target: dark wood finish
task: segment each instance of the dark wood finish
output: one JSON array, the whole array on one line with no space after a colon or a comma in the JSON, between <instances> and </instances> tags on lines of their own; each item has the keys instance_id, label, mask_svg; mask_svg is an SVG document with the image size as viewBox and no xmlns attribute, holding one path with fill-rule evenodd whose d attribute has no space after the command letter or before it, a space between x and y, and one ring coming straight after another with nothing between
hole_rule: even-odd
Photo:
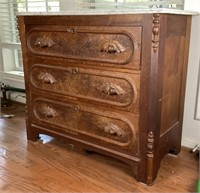
<instances>
[{"instance_id":1,"label":"dark wood finish","mask_svg":"<svg viewBox=\"0 0 200 193\"><path fill-rule=\"evenodd\" d=\"M85 16L19 16L18 20L23 53L27 99L27 134L28 140L36 141L38 134L47 134L64 140L72 147L78 147L97 152L122 160L130 165L137 180L151 185L156 178L161 160L171 150L180 153L184 96L190 31L191 16L164 14L123 14L125 15Z\"/></svg>"}]
</instances>

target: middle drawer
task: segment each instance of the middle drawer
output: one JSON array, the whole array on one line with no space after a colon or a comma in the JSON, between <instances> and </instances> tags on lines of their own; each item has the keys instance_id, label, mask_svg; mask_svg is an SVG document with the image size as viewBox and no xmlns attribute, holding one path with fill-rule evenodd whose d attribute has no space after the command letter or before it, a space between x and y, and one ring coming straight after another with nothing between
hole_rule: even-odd
<instances>
[{"instance_id":1,"label":"middle drawer","mask_svg":"<svg viewBox=\"0 0 200 193\"><path fill-rule=\"evenodd\" d=\"M38 64L32 67L30 75L31 84L35 88L42 91L49 91L49 94L54 94L58 95L75 97L83 100L92 102L96 105L102 105L110 107L114 107L118 109L138 113L139 94L140 76L139 74L135 74L116 72L105 71L71 67L61 68L63 67L55 67Z\"/></svg>"}]
</instances>

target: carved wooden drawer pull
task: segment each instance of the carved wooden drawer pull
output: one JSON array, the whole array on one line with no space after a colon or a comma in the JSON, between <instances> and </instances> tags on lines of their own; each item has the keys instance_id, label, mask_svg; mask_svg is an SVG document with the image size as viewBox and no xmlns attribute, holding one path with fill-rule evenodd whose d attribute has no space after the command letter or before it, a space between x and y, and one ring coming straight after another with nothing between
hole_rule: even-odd
<instances>
[{"instance_id":1,"label":"carved wooden drawer pull","mask_svg":"<svg viewBox=\"0 0 200 193\"><path fill-rule=\"evenodd\" d=\"M77 106L74 106L74 110L78 112L79 110L80 112L80 108L77 104Z\"/></svg>"},{"instance_id":2,"label":"carved wooden drawer pull","mask_svg":"<svg viewBox=\"0 0 200 193\"><path fill-rule=\"evenodd\" d=\"M45 106L47 105L43 106L42 111L42 112L45 116L45 117L49 118L53 118L58 116L58 114L56 110L49 106Z\"/></svg>"},{"instance_id":3,"label":"carved wooden drawer pull","mask_svg":"<svg viewBox=\"0 0 200 193\"><path fill-rule=\"evenodd\" d=\"M100 47L100 51L103 52L112 53L117 53L115 52L120 53L121 53L126 51L125 47L118 42L119 41L113 40L108 40L104 41L103 43L101 43Z\"/></svg>"},{"instance_id":4,"label":"carved wooden drawer pull","mask_svg":"<svg viewBox=\"0 0 200 193\"><path fill-rule=\"evenodd\" d=\"M77 68L73 68L72 70L72 74L77 74L79 71L79 69Z\"/></svg>"},{"instance_id":5,"label":"carved wooden drawer pull","mask_svg":"<svg viewBox=\"0 0 200 193\"><path fill-rule=\"evenodd\" d=\"M126 93L120 86L113 83L104 83L97 88L99 91L100 91L109 95L122 95Z\"/></svg>"},{"instance_id":6,"label":"carved wooden drawer pull","mask_svg":"<svg viewBox=\"0 0 200 193\"><path fill-rule=\"evenodd\" d=\"M68 144L67 148L72 151L74 150L75 146L74 144Z\"/></svg>"},{"instance_id":7,"label":"carved wooden drawer pull","mask_svg":"<svg viewBox=\"0 0 200 193\"><path fill-rule=\"evenodd\" d=\"M71 27L67 29L67 32L70 33L75 33L77 31L77 27Z\"/></svg>"},{"instance_id":8,"label":"carved wooden drawer pull","mask_svg":"<svg viewBox=\"0 0 200 193\"><path fill-rule=\"evenodd\" d=\"M57 80L50 74L46 72L42 72L44 73L40 73L39 76L39 81L40 79L43 83L48 84L53 84L57 82Z\"/></svg>"},{"instance_id":9,"label":"carved wooden drawer pull","mask_svg":"<svg viewBox=\"0 0 200 193\"><path fill-rule=\"evenodd\" d=\"M50 47L54 45L55 44L52 40L51 38L47 37L41 37L37 38L37 40L35 41L35 45L41 47L41 48L46 47Z\"/></svg>"},{"instance_id":10,"label":"carved wooden drawer pull","mask_svg":"<svg viewBox=\"0 0 200 193\"><path fill-rule=\"evenodd\" d=\"M120 137L124 136L125 134L124 130L118 126L112 123L109 123L108 125L104 127L104 131L107 133L111 134L112 135L116 135Z\"/></svg>"}]
</instances>

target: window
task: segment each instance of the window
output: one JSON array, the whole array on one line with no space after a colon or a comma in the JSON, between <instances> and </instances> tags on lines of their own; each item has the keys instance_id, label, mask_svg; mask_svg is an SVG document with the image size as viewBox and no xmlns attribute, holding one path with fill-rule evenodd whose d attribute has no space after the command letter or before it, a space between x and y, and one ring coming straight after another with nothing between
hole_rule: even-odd
<instances>
[{"instance_id":1,"label":"window","mask_svg":"<svg viewBox=\"0 0 200 193\"><path fill-rule=\"evenodd\" d=\"M16 18L16 14L20 12L47 12L60 11L59 8L59 1L57 0L1 0L0 5L0 52L1 50L0 59L1 59L0 64L2 63L0 70L3 71L21 71L23 70L22 59L22 55L19 37L17 26Z\"/></svg>"},{"instance_id":2,"label":"window","mask_svg":"<svg viewBox=\"0 0 200 193\"><path fill-rule=\"evenodd\" d=\"M69 10L75 10L96 9L101 10L108 9L132 9L159 8L163 7L168 8L176 8L183 9L183 4L184 0L0 0L0 71L23 71L22 59L22 55L18 31L17 29L16 14L20 12L59 12Z\"/></svg>"},{"instance_id":3,"label":"window","mask_svg":"<svg viewBox=\"0 0 200 193\"><path fill-rule=\"evenodd\" d=\"M86 9L90 8L95 9L138 9L157 8L168 8L183 9L184 7L184 0L88 0L79 0L77 1L78 5L78 8L81 9Z\"/></svg>"}]
</instances>

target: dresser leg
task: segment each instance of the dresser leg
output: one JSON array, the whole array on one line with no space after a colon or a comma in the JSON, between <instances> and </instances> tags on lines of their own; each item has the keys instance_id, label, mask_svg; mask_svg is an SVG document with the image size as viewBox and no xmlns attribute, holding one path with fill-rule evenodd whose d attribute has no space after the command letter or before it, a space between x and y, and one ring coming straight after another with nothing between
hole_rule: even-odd
<instances>
[{"instance_id":1,"label":"dresser leg","mask_svg":"<svg viewBox=\"0 0 200 193\"><path fill-rule=\"evenodd\" d=\"M35 142L36 141L40 140L40 136L39 136L38 132L37 132L30 130L27 129L27 139Z\"/></svg>"},{"instance_id":2,"label":"dresser leg","mask_svg":"<svg viewBox=\"0 0 200 193\"><path fill-rule=\"evenodd\" d=\"M154 134L151 130L148 134L147 139L147 185L152 185L153 183L153 174L154 158Z\"/></svg>"},{"instance_id":3,"label":"dresser leg","mask_svg":"<svg viewBox=\"0 0 200 193\"><path fill-rule=\"evenodd\" d=\"M169 152L169 154L176 155L180 152L175 148L172 148Z\"/></svg>"},{"instance_id":4,"label":"dresser leg","mask_svg":"<svg viewBox=\"0 0 200 193\"><path fill-rule=\"evenodd\" d=\"M89 150L85 150L86 154L89 155L94 154L96 152Z\"/></svg>"}]
</instances>

